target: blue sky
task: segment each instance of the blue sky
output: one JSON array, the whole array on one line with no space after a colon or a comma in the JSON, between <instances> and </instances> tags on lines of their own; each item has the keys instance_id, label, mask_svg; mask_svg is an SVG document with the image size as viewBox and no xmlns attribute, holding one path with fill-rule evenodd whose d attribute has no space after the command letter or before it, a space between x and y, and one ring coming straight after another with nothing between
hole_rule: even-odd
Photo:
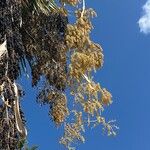
<instances>
[{"instance_id":1,"label":"blue sky","mask_svg":"<svg viewBox=\"0 0 150 150\"><path fill-rule=\"evenodd\" d=\"M86 133L86 144L81 144L76 148L79 150L120 150L150 150L150 109L150 34L141 33L138 23L139 18L143 15L142 11L142 7L146 2L146 0L91 0L87 0L86 3L87 7L92 7L97 11L98 17L93 19L94 29L92 33L92 40L101 44L104 50L104 67L100 70L99 70L95 76L95 80L101 83L102 86L107 88L113 94L113 104L107 108L104 114L108 119L117 119L117 124L120 128L116 137L114 138L108 137L102 134L101 126L92 130L88 129ZM63 150L63 147L57 142L62 133L62 129L57 129L49 119L47 106L41 107L35 102L35 89L31 89L30 80L26 80L22 77L21 82L26 92L23 102L23 106L28 124L28 139L30 145L35 144L39 146L39 150Z\"/></svg>"}]
</instances>

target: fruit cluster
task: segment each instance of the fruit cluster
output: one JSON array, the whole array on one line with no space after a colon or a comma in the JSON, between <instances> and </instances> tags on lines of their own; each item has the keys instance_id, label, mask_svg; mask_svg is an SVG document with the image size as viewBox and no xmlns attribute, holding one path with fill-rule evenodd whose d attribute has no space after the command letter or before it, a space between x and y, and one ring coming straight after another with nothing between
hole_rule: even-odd
<instances>
[{"instance_id":1,"label":"fruit cluster","mask_svg":"<svg viewBox=\"0 0 150 150\"><path fill-rule=\"evenodd\" d=\"M83 112L84 116L80 116L80 123L68 123L65 127L65 131L64 135L61 139L61 143L65 145L69 150L76 139L80 140L84 143L83 136L81 136L82 129L86 125L91 126L94 122L94 126L95 126L101 123L108 132L108 135L115 135L114 128L117 127L110 124L106 122L104 117L101 116L101 112L104 111L104 107L112 103L112 97L110 93L106 89L101 87L99 83L95 83L92 76L93 72L102 67L103 63L103 51L101 46L91 41L90 36L91 31L92 27L91 18L96 15L95 11L92 9L80 10L79 8L75 13L77 19L75 23L67 25L66 38L66 43L70 57L69 71L68 78L70 90L71 93L74 97L75 102L74 106L75 112Z\"/></svg>"},{"instance_id":2,"label":"fruit cluster","mask_svg":"<svg viewBox=\"0 0 150 150\"><path fill-rule=\"evenodd\" d=\"M65 131L64 136L60 139L60 143L64 145L66 148L70 150L75 149L71 144L76 141L80 141L83 142L85 141L84 136L80 133L85 131L84 130L82 120L82 112L77 112L75 111L73 112L76 119L74 123L68 124L70 123L65 124Z\"/></svg>"}]
</instances>

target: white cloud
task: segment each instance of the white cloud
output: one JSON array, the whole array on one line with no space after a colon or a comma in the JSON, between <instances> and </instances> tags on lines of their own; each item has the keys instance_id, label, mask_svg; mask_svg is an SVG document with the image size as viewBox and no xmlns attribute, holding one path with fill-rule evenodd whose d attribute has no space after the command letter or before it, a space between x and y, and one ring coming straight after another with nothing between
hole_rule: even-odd
<instances>
[{"instance_id":1,"label":"white cloud","mask_svg":"<svg viewBox=\"0 0 150 150\"><path fill-rule=\"evenodd\" d=\"M138 23L140 28L140 32L142 32L146 34L150 33L150 0L147 0L147 1L143 7L143 16L139 19Z\"/></svg>"}]
</instances>

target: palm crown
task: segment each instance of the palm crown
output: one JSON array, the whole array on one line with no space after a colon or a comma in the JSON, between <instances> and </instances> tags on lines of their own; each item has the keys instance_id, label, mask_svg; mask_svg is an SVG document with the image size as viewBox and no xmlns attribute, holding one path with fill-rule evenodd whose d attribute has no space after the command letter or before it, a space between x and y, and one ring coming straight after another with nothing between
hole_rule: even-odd
<instances>
[{"instance_id":1,"label":"palm crown","mask_svg":"<svg viewBox=\"0 0 150 150\"><path fill-rule=\"evenodd\" d=\"M24 93L22 89L16 81L22 74L23 71L27 74L28 66L31 68L32 86L36 86L40 89L37 95L37 102L43 104L48 104L50 109L49 114L51 118L55 123L58 126L64 123L65 127L64 137L63 135L59 142L69 149L72 149L72 143L77 140L85 142L83 134L85 125L94 125L103 124L109 135L115 135L114 128L118 128L112 124L114 121L107 122L101 114L105 107L106 106L112 103L112 96L106 89L101 87L100 84L93 81L92 73L103 66L103 55L101 46L91 41L90 34L92 27L91 18L97 15L93 9L85 9L85 3L83 0L83 7L78 9L75 11L76 21L74 24L69 24L67 14L69 13L65 7L66 4L72 6L81 5L78 0L62 0L58 2L53 0L1 0L0 11L0 92L1 96L0 107L0 149L19 149L20 141L26 140L27 132L25 125L26 121L22 110L20 100ZM73 110L69 110L67 101L66 88L69 88L70 93L74 98ZM67 118L72 112L74 115L74 122L68 123ZM39 88L39 83L42 76L42 84Z\"/></svg>"}]
</instances>

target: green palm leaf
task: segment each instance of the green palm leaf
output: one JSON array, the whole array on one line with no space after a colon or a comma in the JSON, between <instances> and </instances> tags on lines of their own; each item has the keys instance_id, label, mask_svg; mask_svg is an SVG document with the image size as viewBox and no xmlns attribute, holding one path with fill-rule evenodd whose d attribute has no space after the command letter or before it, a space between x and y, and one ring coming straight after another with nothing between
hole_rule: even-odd
<instances>
[{"instance_id":1,"label":"green palm leaf","mask_svg":"<svg viewBox=\"0 0 150 150\"><path fill-rule=\"evenodd\" d=\"M47 15L50 14L51 11L57 11L58 9L58 7L54 0L34 0L30 1L26 0L22 0L22 4L27 8L35 9L38 13L40 11Z\"/></svg>"}]
</instances>

